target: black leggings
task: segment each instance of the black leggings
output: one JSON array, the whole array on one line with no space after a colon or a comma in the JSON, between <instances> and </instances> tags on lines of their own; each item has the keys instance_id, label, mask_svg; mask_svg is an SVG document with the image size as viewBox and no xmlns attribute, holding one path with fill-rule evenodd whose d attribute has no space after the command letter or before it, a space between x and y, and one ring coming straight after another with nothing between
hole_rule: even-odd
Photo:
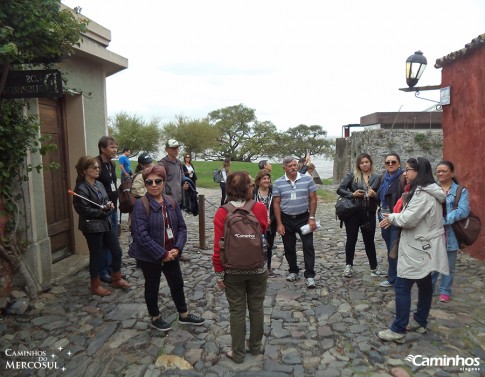
<instances>
[{"instance_id":1,"label":"black leggings","mask_svg":"<svg viewBox=\"0 0 485 377\"><path fill-rule=\"evenodd\" d=\"M375 243L374 239L376 227L376 211L370 211L368 212L363 212L358 216L354 216L344 222L345 224L347 238L345 250L346 254L346 265L351 265L352 267L355 253L355 248L360 228L365 246L365 250L371 270L377 268L377 263Z\"/></svg>"},{"instance_id":2,"label":"black leggings","mask_svg":"<svg viewBox=\"0 0 485 377\"><path fill-rule=\"evenodd\" d=\"M90 255L89 262L89 269L91 278L95 278L99 276L102 269L106 267L102 263L103 258L102 253L105 253L107 248L111 252L112 258L112 272L119 272L121 269L121 258L122 252L118 238L113 229L109 231L97 233L84 233L88 246Z\"/></svg>"}]
</instances>

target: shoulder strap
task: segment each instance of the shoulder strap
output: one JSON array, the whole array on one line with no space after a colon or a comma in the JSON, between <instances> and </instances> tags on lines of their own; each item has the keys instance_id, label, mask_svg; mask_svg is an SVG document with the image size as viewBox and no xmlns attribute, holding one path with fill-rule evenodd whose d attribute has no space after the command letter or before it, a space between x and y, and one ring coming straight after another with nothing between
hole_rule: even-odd
<instances>
[{"instance_id":1,"label":"shoulder strap","mask_svg":"<svg viewBox=\"0 0 485 377\"><path fill-rule=\"evenodd\" d=\"M171 207L175 209L176 208L176 204L174 198L169 195L164 195L163 197L170 203Z\"/></svg>"},{"instance_id":2,"label":"shoulder strap","mask_svg":"<svg viewBox=\"0 0 485 377\"><path fill-rule=\"evenodd\" d=\"M149 218L150 212L151 210L148 199L145 194L141 199L145 208L146 213L147 217L148 218Z\"/></svg>"},{"instance_id":3,"label":"shoulder strap","mask_svg":"<svg viewBox=\"0 0 485 377\"><path fill-rule=\"evenodd\" d=\"M227 215L232 214L236 209L236 207L234 205L230 203L227 203L222 206L222 208L223 208L228 212Z\"/></svg>"},{"instance_id":4,"label":"shoulder strap","mask_svg":"<svg viewBox=\"0 0 485 377\"><path fill-rule=\"evenodd\" d=\"M249 212L251 212L256 202L252 199L251 199L249 200L248 200L242 208Z\"/></svg>"},{"instance_id":5,"label":"shoulder strap","mask_svg":"<svg viewBox=\"0 0 485 377\"><path fill-rule=\"evenodd\" d=\"M458 208L458 204L461 197L462 189L463 191L463 186L461 185L459 185L457 189L456 194L453 205L453 209L457 209Z\"/></svg>"}]
</instances>

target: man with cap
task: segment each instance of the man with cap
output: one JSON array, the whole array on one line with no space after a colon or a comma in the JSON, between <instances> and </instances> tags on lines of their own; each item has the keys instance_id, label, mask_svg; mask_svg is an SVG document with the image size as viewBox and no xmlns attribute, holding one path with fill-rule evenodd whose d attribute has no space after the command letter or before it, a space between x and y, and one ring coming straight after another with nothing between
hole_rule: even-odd
<instances>
[{"instance_id":1,"label":"man with cap","mask_svg":"<svg viewBox=\"0 0 485 377\"><path fill-rule=\"evenodd\" d=\"M138 158L138 165L135 172L131 189L131 193L137 198L141 197L145 195L147 190L141 172L146 168L152 165L153 161L152 157L147 153L142 153Z\"/></svg>"},{"instance_id":2,"label":"man with cap","mask_svg":"<svg viewBox=\"0 0 485 377\"><path fill-rule=\"evenodd\" d=\"M187 191L188 187L188 183L183 184L183 179L184 175L183 170L183 164L178 158L180 143L173 139L171 139L166 142L166 149L167 155L159 161L159 164L165 168L167 176L164 191L165 195L171 195L176 200L179 205L182 203L182 188Z\"/></svg>"},{"instance_id":3,"label":"man with cap","mask_svg":"<svg viewBox=\"0 0 485 377\"><path fill-rule=\"evenodd\" d=\"M268 160L261 160L258 164L259 169L262 170L267 170L270 174L272 170L272 167Z\"/></svg>"}]
</instances>

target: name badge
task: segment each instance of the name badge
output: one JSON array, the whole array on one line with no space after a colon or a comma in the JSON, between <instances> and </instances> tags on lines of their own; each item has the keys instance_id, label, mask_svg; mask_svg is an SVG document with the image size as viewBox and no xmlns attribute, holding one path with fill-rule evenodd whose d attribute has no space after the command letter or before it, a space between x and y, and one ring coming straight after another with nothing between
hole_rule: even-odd
<instances>
[{"instance_id":1,"label":"name badge","mask_svg":"<svg viewBox=\"0 0 485 377\"><path fill-rule=\"evenodd\" d=\"M290 199L292 200L296 200L297 196L296 198L296 193L297 192L293 191L291 193Z\"/></svg>"},{"instance_id":2,"label":"name badge","mask_svg":"<svg viewBox=\"0 0 485 377\"><path fill-rule=\"evenodd\" d=\"M114 192L116 191L116 188L114 182L111 182L111 191Z\"/></svg>"},{"instance_id":3,"label":"name badge","mask_svg":"<svg viewBox=\"0 0 485 377\"><path fill-rule=\"evenodd\" d=\"M168 239L172 239L174 238L173 233L171 229L172 228L167 228L167 237Z\"/></svg>"}]
</instances>

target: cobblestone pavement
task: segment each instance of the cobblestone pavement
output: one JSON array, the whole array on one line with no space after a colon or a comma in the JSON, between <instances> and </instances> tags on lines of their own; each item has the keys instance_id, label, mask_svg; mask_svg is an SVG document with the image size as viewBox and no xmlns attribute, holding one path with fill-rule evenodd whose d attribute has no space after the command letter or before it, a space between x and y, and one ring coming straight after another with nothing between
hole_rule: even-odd
<instances>
[{"instance_id":1,"label":"cobblestone pavement","mask_svg":"<svg viewBox=\"0 0 485 377\"><path fill-rule=\"evenodd\" d=\"M108 376L147 377L170 376L273 376L315 376L319 377L348 376L485 376L485 314L484 307L485 263L472 259L465 254L459 254L452 302L439 304L434 298L430 319L430 331L426 334L408 333L406 344L383 342L376 337L377 331L387 328L394 316L394 290L379 287L382 278L371 277L361 240L358 244L353 278L343 278L345 236L334 216L333 204L319 204L317 214L324 228L315 233L317 289L307 290L302 279L292 284L285 280L287 267L279 236L272 266L279 277L270 278L265 306L265 322L264 353L257 356L248 355L243 364L235 364L223 355L230 347L228 306L224 293L216 290L211 261L212 251L198 249L198 217L186 216L190 234L185 253L191 261L182 263L189 310L206 318L206 324L198 327L179 325L166 283L162 280L160 295L164 318L172 323L172 331L161 333L150 327L143 295L143 278L133 259L124 256L122 271L133 286L129 291L116 290L110 297L91 296L88 287L89 277L87 267L53 285L52 289L30 303L25 314L0 316L1 376ZM207 244L211 246L212 218L219 200L219 190L202 190L198 193L205 195L206 203ZM382 268L387 269L384 245L377 231L378 259ZM127 248L127 228L121 237L125 253ZM163 357L157 361L160 355L178 356L168 360ZM303 266L301 249L298 253L299 265ZM172 363L181 361L178 368Z\"/></svg>"}]
</instances>

